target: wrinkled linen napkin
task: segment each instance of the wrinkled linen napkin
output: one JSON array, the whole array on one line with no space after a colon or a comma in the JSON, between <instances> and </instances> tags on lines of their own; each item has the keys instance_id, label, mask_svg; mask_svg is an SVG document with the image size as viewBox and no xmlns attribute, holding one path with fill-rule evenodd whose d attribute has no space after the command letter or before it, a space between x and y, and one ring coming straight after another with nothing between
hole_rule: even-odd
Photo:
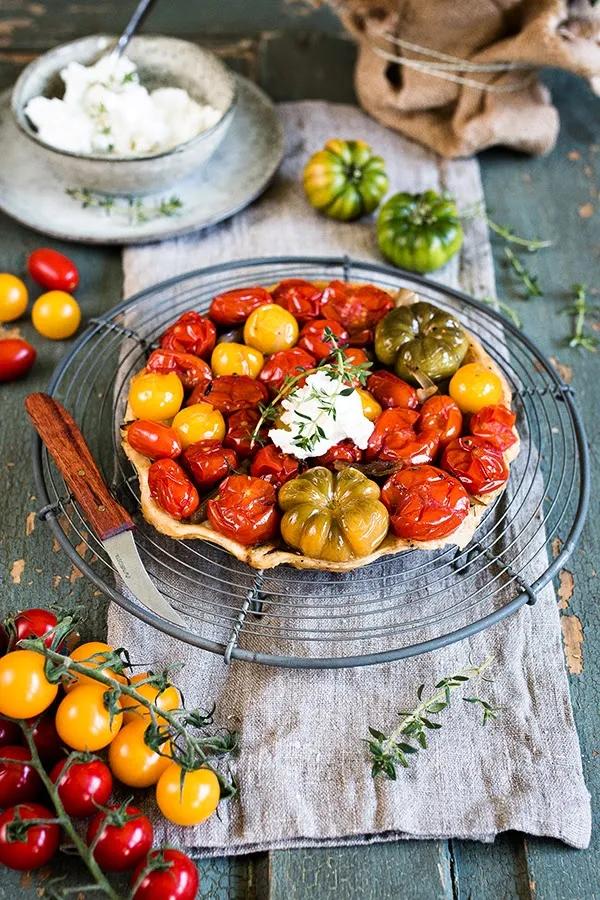
<instances>
[{"instance_id":1,"label":"wrinkled linen napkin","mask_svg":"<svg viewBox=\"0 0 600 900\"><path fill-rule=\"evenodd\" d=\"M591 823L589 795L584 783L563 658L557 606L551 586L539 593L537 603L470 639L426 655L391 664L352 669L299 671L235 662L228 667L221 658L166 637L112 604L109 617L109 638L116 645L130 647L134 659L186 664L179 678L189 706L216 702L220 722L238 724L242 749L235 766L240 788L239 798L223 805L222 814L193 829L178 829L161 819L154 821L159 839L198 848L203 855L228 855L268 849L353 844L409 838L467 838L489 841L506 829L554 837L581 849L589 843ZM385 157L394 189L447 188L465 208L484 199L476 160L444 162L430 152L377 125L354 107L303 101L280 106L287 141L285 160L274 184L260 201L228 222L188 238L124 251L126 296L175 274L226 260L265 255L332 254L377 260L373 223L334 224L311 212L302 195L299 178L306 156L332 135L364 137ZM483 728L479 710L456 699L444 714L444 726L432 736L428 750L411 759L410 769L400 770L397 782L372 779L364 740L369 724L387 732L397 723L397 711L415 705L416 689L493 655L492 683L475 683L466 693L482 695L502 710L497 720ZM444 281L479 296L494 294L493 264L484 221L476 218L468 223L464 250L441 274ZM326 652L342 655L345 648L331 640ZM543 559L530 574L532 580L546 567Z\"/></svg>"}]
</instances>

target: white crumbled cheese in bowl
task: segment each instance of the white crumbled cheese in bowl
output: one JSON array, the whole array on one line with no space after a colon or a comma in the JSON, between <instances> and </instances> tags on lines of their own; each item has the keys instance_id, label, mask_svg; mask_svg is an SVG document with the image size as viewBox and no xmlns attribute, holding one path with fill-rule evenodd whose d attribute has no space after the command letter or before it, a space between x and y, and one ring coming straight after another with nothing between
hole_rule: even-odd
<instances>
[{"instance_id":1,"label":"white crumbled cheese in bowl","mask_svg":"<svg viewBox=\"0 0 600 900\"><path fill-rule=\"evenodd\" d=\"M161 153L186 142L212 127L223 116L221 111L207 104L197 103L183 88L165 87L150 91L140 83L136 65L127 57L108 54L89 67L73 61L60 72L66 89L62 98L35 97L28 102L24 112L37 130L41 140L58 149L81 154L104 154L117 157L136 157Z\"/></svg>"},{"instance_id":2,"label":"white crumbled cheese in bowl","mask_svg":"<svg viewBox=\"0 0 600 900\"><path fill-rule=\"evenodd\" d=\"M304 385L293 390L281 403L283 410L278 420L285 427L271 429L268 434L274 444L285 453L292 455L299 459L321 456L337 443L349 438L361 449L366 449L368 441L374 429L374 424L365 417L359 393L345 383L324 372L317 372L308 376Z\"/></svg>"}]
</instances>

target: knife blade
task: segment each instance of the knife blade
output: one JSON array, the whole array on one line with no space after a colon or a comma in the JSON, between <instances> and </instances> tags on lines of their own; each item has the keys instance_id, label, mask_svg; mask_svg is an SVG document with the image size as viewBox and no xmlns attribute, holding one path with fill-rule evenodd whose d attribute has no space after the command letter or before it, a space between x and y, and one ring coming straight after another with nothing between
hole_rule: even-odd
<instances>
[{"instance_id":1,"label":"knife blade","mask_svg":"<svg viewBox=\"0 0 600 900\"><path fill-rule=\"evenodd\" d=\"M152 582L139 555L133 536L135 524L127 512L110 493L82 434L72 417L58 401L44 393L33 393L26 398L25 407L38 433L62 475L74 499L78 502L85 519L106 551L129 591L139 602L158 615L177 625L185 625L184 621Z\"/></svg>"}]
</instances>

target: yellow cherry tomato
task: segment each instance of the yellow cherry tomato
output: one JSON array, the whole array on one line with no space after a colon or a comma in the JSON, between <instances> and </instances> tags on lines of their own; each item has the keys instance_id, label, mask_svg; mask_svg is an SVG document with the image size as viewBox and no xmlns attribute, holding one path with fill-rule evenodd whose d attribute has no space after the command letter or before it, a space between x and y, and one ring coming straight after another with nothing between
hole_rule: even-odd
<instances>
[{"instance_id":1,"label":"yellow cherry tomato","mask_svg":"<svg viewBox=\"0 0 600 900\"><path fill-rule=\"evenodd\" d=\"M45 674L45 657L31 650L17 650L7 654L0 659L0 714L15 718L29 718L39 715L49 707L56 697L59 685L50 683Z\"/></svg>"},{"instance_id":2,"label":"yellow cherry tomato","mask_svg":"<svg viewBox=\"0 0 600 900\"><path fill-rule=\"evenodd\" d=\"M299 331L298 323L294 316L282 307L276 304L268 304L255 309L246 320L243 333L245 343L265 354L270 354L291 348L297 343Z\"/></svg>"},{"instance_id":3,"label":"yellow cherry tomato","mask_svg":"<svg viewBox=\"0 0 600 900\"><path fill-rule=\"evenodd\" d=\"M485 406L503 403L504 398L502 382L499 376L481 363L470 363L459 368L452 377L449 386L449 393L451 397L457 404L461 411L465 413L476 413Z\"/></svg>"},{"instance_id":4,"label":"yellow cherry tomato","mask_svg":"<svg viewBox=\"0 0 600 900\"><path fill-rule=\"evenodd\" d=\"M357 388L357 391L360 397L364 416L371 421L375 421L382 413L382 407L371 393L361 388Z\"/></svg>"},{"instance_id":5,"label":"yellow cherry tomato","mask_svg":"<svg viewBox=\"0 0 600 900\"><path fill-rule=\"evenodd\" d=\"M199 402L180 410L174 418L171 426L177 434L184 448L200 440L216 440L220 441L224 438L226 429L223 415L208 402Z\"/></svg>"},{"instance_id":6,"label":"yellow cherry tomato","mask_svg":"<svg viewBox=\"0 0 600 900\"><path fill-rule=\"evenodd\" d=\"M156 788L156 800L161 812L169 821L186 826L198 824L213 814L218 805L220 797L220 787L217 777L210 769L201 768L185 772L183 787L181 783L182 770L179 764L173 762L165 770L159 778Z\"/></svg>"},{"instance_id":7,"label":"yellow cherry tomato","mask_svg":"<svg viewBox=\"0 0 600 900\"><path fill-rule=\"evenodd\" d=\"M77 330L81 321L81 312L77 301L68 293L56 290L42 294L33 305L31 314L34 327L43 336L53 340L61 340L71 337Z\"/></svg>"},{"instance_id":8,"label":"yellow cherry tomato","mask_svg":"<svg viewBox=\"0 0 600 900\"><path fill-rule=\"evenodd\" d=\"M0 273L0 322L9 322L18 318L25 312L28 301L28 291L26 286L20 278L9 273Z\"/></svg>"},{"instance_id":9,"label":"yellow cherry tomato","mask_svg":"<svg viewBox=\"0 0 600 900\"><path fill-rule=\"evenodd\" d=\"M245 375L256 378L264 365L264 356L258 349L234 342L221 342L216 345L211 356L211 369L216 376L235 375Z\"/></svg>"},{"instance_id":10,"label":"yellow cherry tomato","mask_svg":"<svg viewBox=\"0 0 600 900\"><path fill-rule=\"evenodd\" d=\"M76 750L94 752L109 745L121 728L123 720L122 712L111 714L108 705L109 696L103 686L84 684L69 692L59 704L56 714L55 724L59 736L66 745Z\"/></svg>"},{"instance_id":11,"label":"yellow cherry tomato","mask_svg":"<svg viewBox=\"0 0 600 900\"><path fill-rule=\"evenodd\" d=\"M124 684L128 682L126 676L103 664L114 650L113 647L103 642L94 641L81 644L70 653L70 658L88 668L96 669L106 675ZM74 680L64 683L65 690L68 692L84 684L103 687L99 682L90 677L76 672L71 672Z\"/></svg>"},{"instance_id":12,"label":"yellow cherry tomato","mask_svg":"<svg viewBox=\"0 0 600 900\"><path fill-rule=\"evenodd\" d=\"M160 755L168 752L171 743L167 740L161 744L161 754L155 751L147 745L144 738L145 732L149 725L149 720L138 720L125 725L111 742L109 750L108 761L113 775L124 784L133 788L146 788L156 783L163 772L172 762L169 756Z\"/></svg>"},{"instance_id":13,"label":"yellow cherry tomato","mask_svg":"<svg viewBox=\"0 0 600 900\"><path fill-rule=\"evenodd\" d=\"M129 391L129 403L135 417L157 422L173 418L179 410L183 401L184 393L182 384L176 373L172 372L165 374L142 371L132 379Z\"/></svg>"},{"instance_id":14,"label":"yellow cherry tomato","mask_svg":"<svg viewBox=\"0 0 600 900\"><path fill-rule=\"evenodd\" d=\"M170 711L182 707L182 698L180 692L174 685L170 684L162 688L145 680L150 677L150 672L136 674L129 682L143 697L155 704L160 710ZM150 718L150 712L145 706L137 705L133 698L124 696L122 700L124 711L124 721L128 723ZM157 717L158 721L165 721L161 717Z\"/></svg>"}]
</instances>

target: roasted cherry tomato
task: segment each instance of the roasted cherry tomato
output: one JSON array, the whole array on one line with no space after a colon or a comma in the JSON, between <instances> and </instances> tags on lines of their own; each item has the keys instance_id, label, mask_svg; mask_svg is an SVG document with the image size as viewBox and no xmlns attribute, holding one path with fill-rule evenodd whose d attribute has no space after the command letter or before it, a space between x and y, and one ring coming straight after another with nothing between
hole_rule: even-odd
<instances>
[{"instance_id":1,"label":"roasted cherry tomato","mask_svg":"<svg viewBox=\"0 0 600 900\"><path fill-rule=\"evenodd\" d=\"M194 485L178 463L169 459L161 459L152 463L148 472L148 483L152 499L166 512L177 520L188 518L195 512L200 502L198 492Z\"/></svg>"},{"instance_id":2,"label":"roasted cherry tomato","mask_svg":"<svg viewBox=\"0 0 600 900\"><path fill-rule=\"evenodd\" d=\"M256 441L252 444L252 438L260 418L259 412L254 409L245 409L233 414L229 417L227 431L223 442L225 447L233 449L240 459L247 458L260 447L268 429L265 427L261 429Z\"/></svg>"},{"instance_id":3,"label":"roasted cherry tomato","mask_svg":"<svg viewBox=\"0 0 600 900\"><path fill-rule=\"evenodd\" d=\"M242 375L257 378L264 364L264 356L259 350L236 342L223 342L216 345L211 357L211 367L215 376L223 376Z\"/></svg>"},{"instance_id":4,"label":"roasted cherry tomato","mask_svg":"<svg viewBox=\"0 0 600 900\"><path fill-rule=\"evenodd\" d=\"M10 745L19 744L24 739L20 728L17 723L0 715L0 748ZM0 756L2 755L0 750Z\"/></svg>"},{"instance_id":5,"label":"roasted cherry tomato","mask_svg":"<svg viewBox=\"0 0 600 900\"><path fill-rule=\"evenodd\" d=\"M153 460L164 458L176 458L181 454L182 446L179 436L172 428L157 422L153 422L148 420L138 419L127 427L127 441L133 449Z\"/></svg>"},{"instance_id":6,"label":"roasted cherry tomato","mask_svg":"<svg viewBox=\"0 0 600 900\"><path fill-rule=\"evenodd\" d=\"M272 303L271 295L265 288L255 286L232 290L216 296L211 303L209 314L212 320L222 326L233 326L242 324L254 310L261 306Z\"/></svg>"},{"instance_id":7,"label":"roasted cherry tomato","mask_svg":"<svg viewBox=\"0 0 600 900\"><path fill-rule=\"evenodd\" d=\"M372 285L355 286L338 281L332 281L324 291L322 299L322 318L333 319L342 323L351 334L366 329L372 329L385 314L394 308L394 300L388 293Z\"/></svg>"},{"instance_id":8,"label":"roasted cherry tomato","mask_svg":"<svg viewBox=\"0 0 600 900\"><path fill-rule=\"evenodd\" d=\"M135 687L138 693L154 703L159 710L169 711L179 708L183 705L182 697L178 689L170 683L164 684L161 678L155 679L152 672L143 672L131 677L130 684ZM150 711L144 705L137 705L133 699L128 697L122 697L125 724L143 719L147 721L151 718ZM160 722L164 721L159 715L156 719Z\"/></svg>"},{"instance_id":9,"label":"roasted cherry tomato","mask_svg":"<svg viewBox=\"0 0 600 900\"><path fill-rule=\"evenodd\" d=\"M323 359L330 355L334 348L333 342L326 340L326 332L331 332L338 346L348 343L349 333L339 322L329 319L319 319L307 323L301 330L298 342L298 346L305 350L318 359Z\"/></svg>"},{"instance_id":10,"label":"roasted cherry tomato","mask_svg":"<svg viewBox=\"0 0 600 900\"><path fill-rule=\"evenodd\" d=\"M34 347L27 342L19 338L0 338L0 382L9 382L25 376L31 369L35 361L37 353Z\"/></svg>"},{"instance_id":11,"label":"roasted cherry tomato","mask_svg":"<svg viewBox=\"0 0 600 900\"><path fill-rule=\"evenodd\" d=\"M56 727L61 740L74 750L94 752L107 746L120 730L123 720L122 712L110 713L110 694L101 684L79 686L69 692L59 704L56 714Z\"/></svg>"},{"instance_id":12,"label":"roasted cherry tomato","mask_svg":"<svg viewBox=\"0 0 600 900\"><path fill-rule=\"evenodd\" d=\"M105 675L125 684L127 679L123 672L124 664L119 661L113 662L114 656L114 647L106 643L97 641L92 641L81 644L70 653L70 658L88 668L98 669ZM73 672L70 680L63 684L67 692L83 684L88 685L98 686L99 682L86 675Z\"/></svg>"},{"instance_id":13,"label":"roasted cherry tomato","mask_svg":"<svg viewBox=\"0 0 600 900\"><path fill-rule=\"evenodd\" d=\"M276 489L298 474L299 467L298 460L294 457L284 453L274 445L270 444L259 449L252 461L250 469L250 475L259 478L271 483Z\"/></svg>"},{"instance_id":14,"label":"roasted cherry tomato","mask_svg":"<svg viewBox=\"0 0 600 900\"><path fill-rule=\"evenodd\" d=\"M280 517L276 507L276 495L274 487L262 479L245 475L231 475L222 482L216 496L207 502L207 513L210 524L217 531L245 545L251 545L266 542L275 536Z\"/></svg>"},{"instance_id":15,"label":"roasted cherry tomato","mask_svg":"<svg viewBox=\"0 0 600 900\"><path fill-rule=\"evenodd\" d=\"M2 748L0 755L11 762L0 762L0 807L5 808L19 803L32 801L38 798L42 792L43 786L40 777L33 766L29 764L31 760L31 754L28 748L17 745L9 745Z\"/></svg>"},{"instance_id":16,"label":"roasted cherry tomato","mask_svg":"<svg viewBox=\"0 0 600 900\"><path fill-rule=\"evenodd\" d=\"M418 397L415 389L393 373L383 370L378 370L369 375L366 387L384 409L397 407L411 409L416 409L418 405Z\"/></svg>"},{"instance_id":17,"label":"roasted cherry tomato","mask_svg":"<svg viewBox=\"0 0 600 900\"><path fill-rule=\"evenodd\" d=\"M58 619L54 613L48 610L41 608L31 608L18 613L14 618L14 642L30 638L41 637L45 638L44 643L47 647L51 647L53 636L51 633L58 623Z\"/></svg>"},{"instance_id":18,"label":"roasted cherry tomato","mask_svg":"<svg viewBox=\"0 0 600 900\"><path fill-rule=\"evenodd\" d=\"M152 421L160 421L170 419L176 415L182 404L184 395L183 386L178 376L173 372L164 374L142 371L132 378L129 391L129 403L135 417Z\"/></svg>"},{"instance_id":19,"label":"roasted cherry tomato","mask_svg":"<svg viewBox=\"0 0 600 900\"><path fill-rule=\"evenodd\" d=\"M19 318L26 311L28 300L28 292L26 286L22 280L16 276L9 273L0 273L0 323L4 323L13 321Z\"/></svg>"},{"instance_id":20,"label":"roasted cherry tomato","mask_svg":"<svg viewBox=\"0 0 600 900\"><path fill-rule=\"evenodd\" d=\"M54 340L62 340L71 337L77 330L81 321L81 311L77 302L70 294L59 290L53 290L41 295L33 305L31 313L32 322L36 330L45 337Z\"/></svg>"},{"instance_id":21,"label":"roasted cherry tomato","mask_svg":"<svg viewBox=\"0 0 600 900\"><path fill-rule=\"evenodd\" d=\"M131 878L131 883L135 888L132 900L196 900L199 886L199 877L197 868L189 857L180 851L172 849L160 849L151 851L148 855L147 859L138 865ZM142 874L145 868L149 869L142 878Z\"/></svg>"},{"instance_id":22,"label":"roasted cherry tomato","mask_svg":"<svg viewBox=\"0 0 600 900\"><path fill-rule=\"evenodd\" d=\"M108 759L113 775L122 783L133 788L146 788L156 783L164 770L172 761L167 754L170 748L170 743L167 739L161 746L161 754L150 748L146 743L144 738L145 732L150 724L149 719L139 719L125 725L110 744Z\"/></svg>"},{"instance_id":23,"label":"roasted cherry tomato","mask_svg":"<svg viewBox=\"0 0 600 900\"><path fill-rule=\"evenodd\" d=\"M297 321L302 322L320 317L322 289L307 281L300 279L288 279L281 282L272 292L272 302L281 306L294 316Z\"/></svg>"},{"instance_id":24,"label":"roasted cherry tomato","mask_svg":"<svg viewBox=\"0 0 600 900\"><path fill-rule=\"evenodd\" d=\"M316 358L305 350L299 347L295 347L289 350L277 352L268 357L259 375L259 379L271 389L273 393L277 393L281 388L286 378L293 378L305 371L313 369L316 365Z\"/></svg>"},{"instance_id":25,"label":"roasted cherry tomato","mask_svg":"<svg viewBox=\"0 0 600 900\"><path fill-rule=\"evenodd\" d=\"M517 437L514 431L514 427L516 420L516 415L504 405L499 404L484 407L471 417L469 428L472 435L483 438L501 450L506 450L517 442Z\"/></svg>"},{"instance_id":26,"label":"roasted cherry tomato","mask_svg":"<svg viewBox=\"0 0 600 900\"><path fill-rule=\"evenodd\" d=\"M243 334L245 343L265 354L270 354L284 350L290 349L296 344L299 332L298 323L294 316L278 304L273 303L260 307L252 312L246 321Z\"/></svg>"},{"instance_id":27,"label":"roasted cherry tomato","mask_svg":"<svg viewBox=\"0 0 600 900\"><path fill-rule=\"evenodd\" d=\"M386 436L378 458L385 461L396 462L402 462L406 465L420 465L432 462L439 448L439 431L426 431L407 438L401 433L392 433Z\"/></svg>"},{"instance_id":28,"label":"roasted cherry tomato","mask_svg":"<svg viewBox=\"0 0 600 900\"><path fill-rule=\"evenodd\" d=\"M153 351L148 359L146 366L147 370L163 374L176 372L185 390L190 390L200 387L207 388L212 378L212 373L208 364L198 356L173 350L158 349Z\"/></svg>"},{"instance_id":29,"label":"roasted cherry tomato","mask_svg":"<svg viewBox=\"0 0 600 900\"><path fill-rule=\"evenodd\" d=\"M38 248L30 254L27 264L28 272L33 279L47 289L70 292L77 288L79 281L79 273L74 263L65 255L51 248Z\"/></svg>"},{"instance_id":30,"label":"roasted cherry tomato","mask_svg":"<svg viewBox=\"0 0 600 900\"><path fill-rule=\"evenodd\" d=\"M29 724L32 728L32 737L41 760L45 767L53 765L67 754L56 728L54 710L50 709L42 716L29 720Z\"/></svg>"},{"instance_id":31,"label":"roasted cherry tomato","mask_svg":"<svg viewBox=\"0 0 600 900\"><path fill-rule=\"evenodd\" d=\"M61 830L59 825L52 821L46 823L27 826L27 820L52 820L56 818L54 813L45 806L37 803L26 803L5 810L0 816L0 863L18 871L37 869L49 863L58 850Z\"/></svg>"},{"instance_id":32,"label":"roasted cherry tomato","mask_svg":"<svg viewBox=\"0 0 600 900\"><path fill-rule=\"evenodd\" d=\"M183 786L181 782L182 768L176 763L171 763L161 775L156 788L156 800L163 817L176 824L185 826L198 824L213 814L218 805L220 797L220 789L217 777L210 769L201 768L185 772Z\"/></svg>"},{"instance_id":33,"label":"roasted cherry tomato","mask_svg":"<svg viewBox=\"0 0 600 900\"><path fill-rule=\"evenodd\" d=\"M446 446L441 461L441 466L459 480L464 486L468 492L475 495L488 493L496 490L504 485L508 478L509 472L503 457L502 451L485 439L477 436L466 436L454 440Z\"/></svg>"},{"instance_id":34,"label":"roasted cherry tomato","mask_svg":"<svg viewBox=\"0 0 600 900\"><path fill-rule=\"evenodd\" d=\"M205 440L222 440L225 434L225 423L221 412L213 407L211 403L202 401L180 410L174 418L171 426L178 436L184 449L193 443Z\"/></svg>"},{"instance_id":35,"label":"roasted cherry tomato","mask_svg":"<svg viewBox=\"0 0 600 900\"><path fill-rule=\"evenodd\" d=\"M110 769L100 758L81 754L81 758L58 761L50 773L50 778L56 784L59 796L67 814L74 818L86 818L95 814L100 806L105 806L109 801L113 786L113 780Z\"/></svg>"},{"instance_id":36,"label":"roasted cherry tomato","mask_svg":"<svg viewBox=\"0 0 600 900\"><path fill-rule=\"evenodd\" d=\"M98 812L91 820L87 829L86 840L89 846L94 844L93 855L97 862L104 871L126 871L137 865L147 854L152 847L153 837L153 829L149 820L137 807L129 805L123 806L112 805L106 810Z\"/></svg>"},{"instance_id":37,"label":"roasted cherry tomato","mask_svg":"<svg viewBox=\"0 0 600 900\"><path fill-rule=\"evenodd\" d=\"M382 408L372 394L368 391L361 388L357 388L357 392L360 397L364 416L371 421L376 421L382 413Z\"/></svg>"},{"instance_id":38,"label":"roasted cherry tomato","mask_svg":"<svg viewBox=\"0 0 600 900\"><path fill-rule=\"evenodd\" d=\"M326 453L319 457L315 458L315 464L329 468L336 468L335 463L339 462L356 463L362 460L363 454L353 441L348 439L330 447Z\"/></svg>"},{"instance_id":39,"label":"roasted cherry tomato","mask_svg":"<svg viewBox=\"0 0 600 900\"><path fill-rule=\"evenodd\" d=\"M209 489L235 470L237 466L237 457L234 450L224 447L219 441L213 440L195 442L185 449L181 462L200 491L205 491Z\"/></svg>"},{"instance_id":40,"label":"roasted cherry tomato","mask_svg":"<svg viewBox=\"0 0 600 900\"><path fill-rule=\"evenodd\" d=\"M15 650L0 658L0 715L16 718L30 718L39 715L49 707L57 696L58 686L47 679L45 672L45 660L42 655L30 650Z\"/></svg>"},{"instance_id":41,"label":"roasted cherry tomato","mask_svg":"<svg viewBox=\"0 0 600 900\"><path fill-rule=\"evenodd\" d=\"M257 379L242 375L234 375L232 376L220 376L214 379L205 399L213 406L224 414L229 415L242 409L251 408L257 408L268 400L269 396L268 389Z\"/></svg>"},{"instance_id":42,"label":"roasted cherry tomato","mask_svg":"<svg viewBox=\"0 0 600 900\"><path fill-rule=\"evenodd\" d=\"M370 437L365 454L367 461L379 458L389 438L393 438L397 447L403 441L413 440L415 436L414 426L420 415L414 410L396 407L384 411L375 423L375 428Z\"/></svg>"},{"instance_id":43,"label":"roasted cherry tomato","mask_svg":"<svg viewBox=\"0 0 600 900\"><path fill-rule=\"evenodd\" d=\"M464 488L454 477L430 465L416 465L407 467L393 474L385 484L382 490L381 498L390 513L390 525L394 535L407 540L428 541L443 538L455 530L467 516L470 508L469 498Z\"/></svg>"},{"instance_id":44,"label":"roasted cherry tomato","mask_svg":"<svg viewBox=\"0 0 600 900\"><path fill-rule=\"evenodd\" d=\"M437 394L426 400L421 409L418 426L421 431L439 431L439 443L443 446L461 434L463 419L461 411L453 400L448 396Z\"/></svg>"},{"instance_id":45,"label":"roasted cherry tomato","mask_svg":"<svg viewBox=\"0 0 600 900\"><path fill-rule=\"evenodd\" d=\"M361 347L345 347L342 352L344 356L351 364L356 366L365 364L369 362L369 358L366 352Z\"/></svg>"},{"instance_id":46,"label":"roasted cherry tomato","mask_svg":"<svg viewBox=\"0 0 600 900\"><path fill-rule=\"evenodd\" d=\"M470 363L459 368L451 378L449 386L449 394L459 407L463 413L476 413L485 406L501 404L503 399L503 387L501 379L497 374L482 363Z\"/></svg>"},{"instance_id":47,"label":"roasted cherry tomato","mask_svg":"<svg viewBox=\"0 0 600 900\"><path fill-rule=\"evenodd\" d=\"M212 321L199 313L194 311L189 311L182 314L177 321L164 332L160 340L161 348L193 355L200 358L208 357L212 351L216 341L216 328Z\"/></svg>"}]
</instances>

